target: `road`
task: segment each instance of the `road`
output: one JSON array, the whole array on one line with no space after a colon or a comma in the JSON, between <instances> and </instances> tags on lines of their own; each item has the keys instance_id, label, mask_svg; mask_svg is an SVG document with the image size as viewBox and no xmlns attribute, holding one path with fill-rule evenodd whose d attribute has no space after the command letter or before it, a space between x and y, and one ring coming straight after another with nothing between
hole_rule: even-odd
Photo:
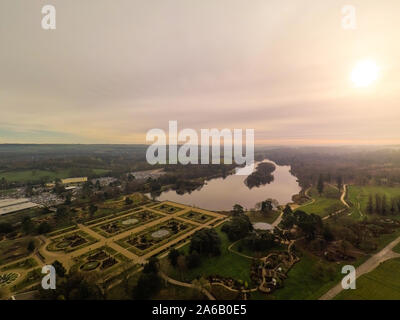
<instances>
[{"instance_id":1,"label":"road","mask_svg":"<svg viewBox=\"0 0 400 320\"><path fill-rule=\"evenodd\" d=\"M356 277L358 278L362 275L372 271L377 267L383 262L390 259L400 257L400 254L393 252L392 250L396 245L400 243L400 237L398 237L380 251L374 255L356 269ZM332 299L343 290L340 282L334 287L327 292L322 296L321 295L320 300L328 300Z\"/></svg>"}]
</instances>

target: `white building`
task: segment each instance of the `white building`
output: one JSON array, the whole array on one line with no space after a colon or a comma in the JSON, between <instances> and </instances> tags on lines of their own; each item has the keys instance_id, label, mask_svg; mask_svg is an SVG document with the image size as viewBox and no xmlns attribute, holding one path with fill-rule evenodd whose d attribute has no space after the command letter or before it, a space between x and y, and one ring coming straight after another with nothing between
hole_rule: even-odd
<instances>
[{"instance_id":1,"label":"white building","mask_svg":"<svg viewBox=\"0 0 400 320\"><path fill-rule=\"evenodd\" d=\"M39 206L38 205L38 204L31 202L28 198L24 198L14 199L8 198L10 199L6 199L0 200L0 216L3 215L12 213Z\"/></svg>"}]
</instances>

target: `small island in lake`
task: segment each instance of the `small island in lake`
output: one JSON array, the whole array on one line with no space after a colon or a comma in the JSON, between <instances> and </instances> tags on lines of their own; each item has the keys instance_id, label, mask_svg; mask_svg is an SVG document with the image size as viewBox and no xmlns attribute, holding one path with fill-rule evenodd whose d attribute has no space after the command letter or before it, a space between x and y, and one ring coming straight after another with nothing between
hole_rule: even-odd
<instances>
[{"instance_id":1,"label":"small island in lake","mask_svg":"<svg viewBox=\"0 0 400 320\"><path fill-rule=\"evenodd\" d=\"M273 163L267 162L263 162L259 164L254 172L246 178L245 183L249 188L258 187L262 185L268 184L272 182L274 179L272 172L275 171L276 167Z\"/></svg>"}]
</instances>

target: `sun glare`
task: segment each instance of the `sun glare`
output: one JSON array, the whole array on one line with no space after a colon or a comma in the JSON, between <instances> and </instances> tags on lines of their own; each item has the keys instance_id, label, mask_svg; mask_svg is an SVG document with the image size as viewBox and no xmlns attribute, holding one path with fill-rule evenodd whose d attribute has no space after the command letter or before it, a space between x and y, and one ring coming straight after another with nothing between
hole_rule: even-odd
<instances>
[{"instance_id":1,"label":"sun glare","mask_svg":"<svg viewBox=\"0 0 400 320\"><path fill-rule=\"evenodd\" d=\"M366 87L370 85L378 79L379 73L379 68L376 63L372 60L362 60L357 63L353 69L351 75L351 80L357 88L358 87Z\"/></svg>"}]
</instances>

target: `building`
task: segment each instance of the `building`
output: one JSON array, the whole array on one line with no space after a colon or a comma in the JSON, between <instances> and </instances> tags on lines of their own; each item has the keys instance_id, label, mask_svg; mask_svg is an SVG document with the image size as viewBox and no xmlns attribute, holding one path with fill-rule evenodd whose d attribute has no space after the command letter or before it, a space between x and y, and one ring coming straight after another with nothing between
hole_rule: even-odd
<instances>
[{"instance_id":1,"label":"building","mask_svg":"<svg viewBox=\"0 0 400 320\"><path fill-rule=\"evenodd\" d=\"M73 178L61 179L61 183L65 185L72 184L78 184L83 183L88 181L87 177L77 177Z\"/></svg>"},{"instance_id":2,"label":"building","mask_svg":"<svg viewBox=\"0 0 400 320\"><path fill-rule=\"evenodd\" d=\"M25 198L14 199L8 198L10 199L4 199L0 200L0 216L20 211L31 208L37 207L39 205L38 204L31 202L29 199Z\"/></svg>"}]
</instances>

